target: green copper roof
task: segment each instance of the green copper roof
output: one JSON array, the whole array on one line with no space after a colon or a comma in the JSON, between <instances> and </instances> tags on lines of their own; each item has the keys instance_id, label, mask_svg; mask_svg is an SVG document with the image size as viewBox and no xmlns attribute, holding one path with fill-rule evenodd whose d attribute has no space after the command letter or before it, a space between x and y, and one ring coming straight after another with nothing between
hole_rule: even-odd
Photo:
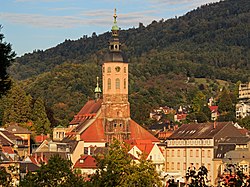
<instances>
[{"instance_id":1,"label":"green copper roof","mask_svg":"<svg viewBox=\"0 0 250 187\"><path fill-rule=\"evenodd\" d=\"M112 26L112 30L119 30L119 27L117 25L117 21L116 8L114 11L114 17L113 15L114 19L114 25Z\"/></svg>"},{"instance_id":2,"label":"green copper roof","mask_svg":"<svg viewBox=\"0 0 250 187\"><path fill-rule=\"evenodd\" d=\"M117 25L113 25L112 28L112 30L119 30L119 27Z\"/></svg>"}]
</instances>

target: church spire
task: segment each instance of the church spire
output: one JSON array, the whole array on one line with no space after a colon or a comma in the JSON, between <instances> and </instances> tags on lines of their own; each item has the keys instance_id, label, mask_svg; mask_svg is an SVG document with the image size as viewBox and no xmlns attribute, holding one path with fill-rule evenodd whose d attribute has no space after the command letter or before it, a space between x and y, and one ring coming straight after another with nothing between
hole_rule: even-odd
<instances>
[{"instance_id":1,"label":"church spire","mask_svg":"<svg viewBox=\"0 0 250 187\"><path fill-rule=\"evenodd\" d=\"M115 8L113 17L114 19L114 23L111 30L112 32L112 37L110 41L109 48L110 52L120 52L121 50L120 51L121 44L120 44L118 36L119 36L119 28L117 24L117 17L116 10Z\"/></svg>"},{"instance_id":2,"label":"church spire","mask_svg":"<svg viewBox=\"0 0 250 187\"><path fill-rule=\"evenodd\" d=\"M101 95L101 88L99 86L99 77L97 77L97 82L95 90L94 89L95 95L95 99L99 99Z\"/></svg>"}]
</instances>

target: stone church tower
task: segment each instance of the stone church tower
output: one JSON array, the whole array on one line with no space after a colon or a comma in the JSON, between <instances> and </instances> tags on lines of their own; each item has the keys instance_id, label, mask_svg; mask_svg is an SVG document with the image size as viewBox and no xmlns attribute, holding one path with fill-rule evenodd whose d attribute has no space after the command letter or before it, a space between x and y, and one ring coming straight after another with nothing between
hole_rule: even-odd
<instances>
[{"instance_id":1,"label":"stone church tower","mask_svg":"<svg viewBox=\"0 0 250 187\"><path fill-rule=\"evenodd\" d=\"M130 119L130 105L128 101L128 64L121 50L121 44L119 40L119 28L117 25L117 20L116 9L113 18L114 16L114 24L112 27L112 36L109 42L109 53L105 57L104 62L102 66L103 94L103 100L101 108L104 128L104 132L107 138L107 142L111 143L114 138L115 138L121 141L126 140L130 138L130 127L129 123Z\"/></svg>"}]
</instances>

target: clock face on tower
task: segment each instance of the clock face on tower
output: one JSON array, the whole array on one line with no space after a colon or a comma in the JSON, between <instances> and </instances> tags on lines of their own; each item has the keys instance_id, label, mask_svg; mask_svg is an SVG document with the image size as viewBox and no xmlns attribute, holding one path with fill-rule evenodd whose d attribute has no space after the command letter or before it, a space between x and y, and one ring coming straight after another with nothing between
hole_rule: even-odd
<instances>
[{"instance_id":1,"label":"clock face on tower","mask_svg":"<svg viewBox=\"0 0 250 187\"><path fill-rule=\"evenodd\" d=\"M115 67L116 72L119 72L120 71L120 67L118 66Z\"/></svg>"}]
</instances>

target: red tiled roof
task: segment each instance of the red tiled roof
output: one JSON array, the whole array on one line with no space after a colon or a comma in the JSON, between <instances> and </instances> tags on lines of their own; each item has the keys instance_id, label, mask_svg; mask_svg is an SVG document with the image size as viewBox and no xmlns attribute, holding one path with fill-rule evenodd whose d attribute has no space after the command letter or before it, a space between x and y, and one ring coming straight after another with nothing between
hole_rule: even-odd
<instances>
[{"instance_id":1,"label":"red tiled roof","mask_svg":"<svg viewBox=\"0 0 250 187\"><path fill-rule=\"evenodd\" d=\"M14 151L12 147L8 146L4 146L3 145L2 150L3 153L14 154Z\"/></svg>"},{"instance_id":2,"label":"red tiled roof","mask_svg":"<svg viewBox=\"0 0 250 187\"><path fill-rule=\"evenodd\" d=\"M7 139L2 135L0 133L0 145L4 146L4 145L8 146L13 145L13 143ZM1 132L3 132L2 130Z\"/></svg>"},{"instance_id":3,"label":"red tiled roof","mask_svg":"<svg viewBox=\"0 0 250 187\"><path fill-rule=\"evenodd\" d=\"M174 131L170 130L172 131L168 130L170 131L159 132L158 135L159 140L160 139L164 139L167 138L172 135Z\"/></svg>"},{"instance_id":4,"label":"red tiled roof","mask_svg":"<svg viewBox=\"0 0 250 187\"><path fill-rule=\"evenodd\" d=\"M95 169L97 168L95 160L91 155L81 155L80 159L78 159L74 166L74 168L89 169Z\"/></svg>"},{"instance_id":5,"label":"red tiled roof","mask_svg":"<svg viewBox=\"0 0 250 187\"><path fill-rule=\"evenodd\" d=\"M39 135L35 137L35 142L37 143L41 143L49 137L46 135Z\"/></svg>"},{"instance_id":6,"label":"red tiled roof","mask_svg":"<svg viewBox=\"0 0 250 187\"><path fill-rule=\"evenodd\" d=\"M136 145L146 156L147 157L150 153L154 145L152 143L150 144L142 144Z\"/></svg>"},{"instance_id":7,"label":"red tiled roof","mask_svg":"<svg viewBox=\"0 0 250 187\"><path fill-rule=\"evenodd\" d=\"M244 128L240 129L237 130L243 135L245 135L249 134L250 131Z\"/></svg>"},{"instance_id":8,"label":"red tiled roof","mask_svg":"<svg viewBox=\"0 0 250 187\"><path fill-rule=\"evenodd\" d=\"M97 100L89 100L83 107L79 112L78 114L74 116L74 119L70 122L71 126L73 124L78 124L82 122L87 118L94 116L95 116L95 115L100 108L102 103L102 99L98 99L100 100L95 101Z\"/></svg>"},{"instance_id":9,"label":"red tiled roof","mask_svg":"<svg viewBox=\"0 0 250 187\"><path fill-rule=\"evenodd\" d=\"M217 112L218 110L218 106L209 106L210 111L213 112Z\"/></svg>"},{"instance_id":10,"label":"red tiled roof","mask_svg":"<svg viewBox=\"0 0 250 187\"><path fill-rule=\"evenodd\" d=\"M183 113L179 114L176 114L178 120L182 120L186 119L187 114Z\"/></svg>"},{"instance_id":11,"label":"red tiled roof","mask_svg":"<svg viewBox=\"0 0 250 187\"><path fill-rule=\"evenodd\" d=\"M81 135L81 140L85 141L86 142L106 142L106 139L103 127L102 120L100 119L96 119Z\"/></svg>"},{"instance_id":12,"label":"red tiled roof","mask_svg":"<svg viewBox=\"0 0 250 187\"><path fill-rule=\"evenodd\" d=\"M135 140L149 140L153 142L158 142L160 141L149 132L134 121L132 120L130 120L130 127L131 135L130 139Z\"/></svg>"}]
</instances>

